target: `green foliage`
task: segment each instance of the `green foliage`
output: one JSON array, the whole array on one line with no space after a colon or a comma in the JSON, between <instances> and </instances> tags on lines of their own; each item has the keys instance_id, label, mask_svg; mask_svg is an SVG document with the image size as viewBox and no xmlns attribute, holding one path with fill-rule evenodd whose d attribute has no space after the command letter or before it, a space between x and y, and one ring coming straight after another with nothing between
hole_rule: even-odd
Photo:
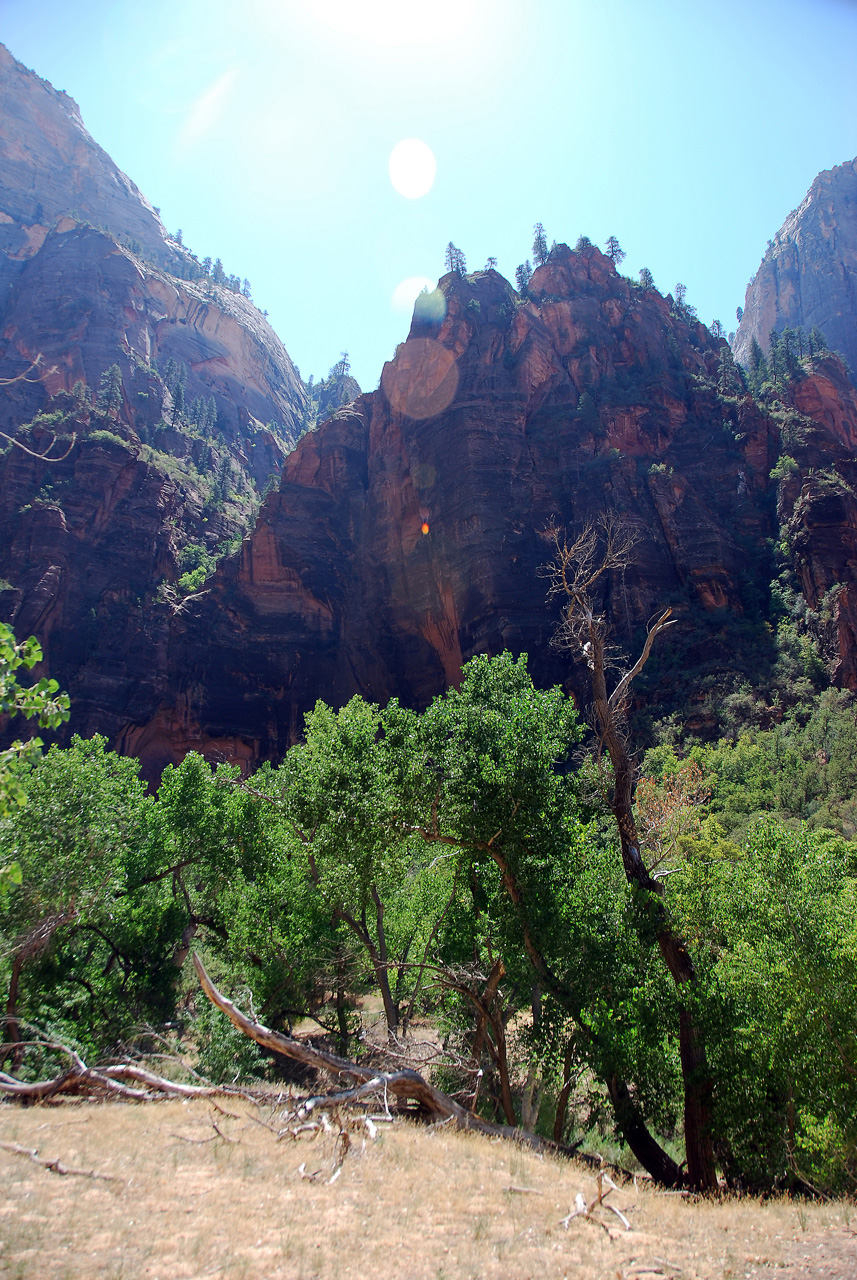
<instances>
[{"instance_id":1,"label":"green foliage","mask_svg":"<svg viewBox=\"0 0 857 1280\"><path fill-rule=\"evenodd\" d=\"M21 685L18 672L32 670L42 659L42 650L34 636L18 644L10 627L0 622L0 717L35 719L40 728L56 728L70 717L68 694L60 693L57 681L43 677L33 685ZM25 776L39 758L42 745L41 739L34 737L26 741L17 739L0 752L0 822L26 803ZM6 864L0 859L0 904L11 885L21 884L21 867L15 859Z\"/></svg>"},{"instance_id":2,"label":"green foliage","mask_svg":"<svg viewBox=\"0 0 857 1280\"><path fill-rule=\"evenodd\" d=\"M739 857L717 858L704 843L691 848L680 872L670 879L671 907L688 935L697 938L695 954L702 990L701 1005L715 1080L715 1127L723 1169L736 1184L759 1189L797 1181L831 1194L853 1189L857 1166L857 1030L853 996L857 970L857 848L830 833L806 834L768 822L755 827Z\"/></svg>"},{"instance_id":3,"label":"green foliage","mask_svg":"<svg viewBox=\"0 0 857 1280\"><path fill-rule=\"evenodd\" d=\"M667 1144L680 1141L683 1092L678 1045L680 995L706 1034L718 1159L732 1186L759 1189L804 1182L837 1193L857 1175L857 1034L852 998L857 970L857 848L825 827L857 832L857 713L852 695L827 691L796 703L778 723L682 754L665 741L645 758L648 781L639 801L649 852L666 848L664 900L629 886L617 851L614 824L593 792L594 769L574 768L571 754L582 733L571 701L560 689L536 690L521 658L505 653L466 663L461 682L419 713L393 702L383 709L356 697L337 711L320 702L306 719L305 740L245 781L235 767L210 765L193 753L165 772L156 799L146 795L133 762L111 754L101 738L50 751L24 779L28 803L0 821L0 853L23 871L0 913L5 958L0 963L15 1013L97 1053L173 1015L181 962L197 938L230 993L275 1027L311 1017L340 1049L354 1053L355 1007L367 995L380 992L389 1034L402 1037L415 1017L429 1015L459 1060L444 1081L468 1097L477 1065L484 1073L480 1107L488 1115L517 1115L528 1075L545 1092L540 1125L550 1124L565 1069L577 1074L584 1102L568 1124L575 1131L608 1124L606 1080L626 1080L642 1118ZM268 1074L265 1056L199 1001L188 1030L202 1072L219 1081ZM654 904L661 903L672 928L688 941L697 975L693 991L678 992L662 962ZM777 596L781 627L795 627L786 588ZM478 1009L489 1011L490 1032L477 1037Z\"/></svg>"},{"instance_id":4,"label":"green foliage","mask_svg":"<svg viewBox=\"0 0 857 1280\"><path fill-rule=\"evenodd\" d=\"M150 820L152 805L138 776L138 762L107 752L104 738L83 740L75 736L67 750L52 747L25 778L27 803L0 825L0 850L21 864L22 882L9 893L0 921L8 964L19 969L18 993L11 989L9 1012L51 1029L58 1038L70 1038L96 1052L132 1035L142 1022L163 1022L171 1013L177 969L170 963L183 913L167 881L150 879L159 857Z\"/></svg>"},{"instance_id":5,"label":"green foliage","mask_svg":"<svg viewBox=\"0 0 857 1280\"><path fill-rule=\"evenodd\" d=\"M538 222L534 225L533 232L534 237L532 246L533 262L537 268L545 264L548 258L548 249L545 231L542 222Z\"/></svg>"},{"instance_id":6,"label":"green foliage","mask_svg":"<svg viewBox=\"0 0 857 1280\"><path fill-rule=\"evenodd\" d=\"M96 410L106 416L117 416L122 400L122 376L120 366L114 363L101 377L96 405Z\"/></svg>"}]
</instances>

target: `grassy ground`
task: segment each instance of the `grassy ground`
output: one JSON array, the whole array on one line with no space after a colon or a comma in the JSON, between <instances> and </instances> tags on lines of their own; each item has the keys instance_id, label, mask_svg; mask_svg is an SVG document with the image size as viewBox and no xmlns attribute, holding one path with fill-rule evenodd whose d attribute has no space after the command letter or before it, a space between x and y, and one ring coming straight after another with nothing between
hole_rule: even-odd
<instances>
[{"instance_id":1,"label":"grassy ground","mask_svg":"<svg viewBox=\"0 0 857 1280\"><path fill-rule=\"evenodd\" d=\"M116 1182L57 1175L20 1156L0 1148L0 1276L198 1280L334 1278L338 1280L526 1280L581 1279L648 1280L769 1276L852 1278L857 1275L857 1210L847 1205L745 1200L703 1204L629 1183L611 1197L632 1223L628 1233L613 1215L608 1230L583 1219L559 1225L581 1191L588 1200L594 1193L593 1175L580 1165L537 1156L505 1142L405 1123L378 1124L374 1140L361 1122L353 1125L340 1174L330 1183L343 1144L334 1132L279 1140L257 1120L277 1123L277 1113L229 1099L226 1115L201 1101L140 1105L80 1103L26 1108L0 1105L0 1140L38 1149L40 1155L119 1178ZM817 1269L826 1258L833 1269Z\"/></svg>"}]
</instances>

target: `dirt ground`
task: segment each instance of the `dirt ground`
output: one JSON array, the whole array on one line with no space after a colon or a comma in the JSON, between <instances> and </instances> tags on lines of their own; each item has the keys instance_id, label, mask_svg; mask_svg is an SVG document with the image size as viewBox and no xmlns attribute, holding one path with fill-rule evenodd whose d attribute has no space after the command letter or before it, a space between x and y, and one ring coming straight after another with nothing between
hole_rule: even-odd
<instances>
[{"instance_id":1,"label":"dirt ground","mask_svg":"<svg viewBox=\"0 0 857 1280\"><path fill-rule=\"evenodd\" d=\"M57 1175L22 1155L0 1147L0 1276L177 1280L296 1280L313 1277L321 1280L562 1280L722 1280L857 1280L857 1206L746 1200L702 1202L628 1183L609 1198L626 1215L631 1231L605 1209L598 1222L579 1217L562 1226L580 1191L588 1201L596 1193L592 1172L580 1165L539 1156L507 1142L401 1122L352 1123L347 1153L338 1130L277 1139L279 1110L231 1100L218 1105L197 1100L140 1105L83 1103L33 1107L0 1106L0 1141L37 1149L38 1155L117 1180Z\"/></svg>"}]
</instances>

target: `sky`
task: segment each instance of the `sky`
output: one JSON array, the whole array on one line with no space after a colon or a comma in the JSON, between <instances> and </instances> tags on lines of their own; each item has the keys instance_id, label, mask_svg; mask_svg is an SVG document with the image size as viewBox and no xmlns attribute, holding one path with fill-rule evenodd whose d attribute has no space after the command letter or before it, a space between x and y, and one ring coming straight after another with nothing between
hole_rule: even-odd
<instances>
[{"instance_id":1,"label":"sky","mask_svg":"<svg viewBox=\"0 0 857 1280\"><path fill-rule=\"evenodd\" d=\"M452 239L474 271L492 255L508 279L532 252L533 224L542 221L549 239L573 245L581 233L600 245L615 234L627 255L622 270L631 276L648 266L663 293L682 281L702 320L735 328L735 311L770 239L820 171L857 156L857 0L723 0L707 6L674 0L225 0L0 0L0 39L19 60L78 101L86 127L199 256L221 257L227 272L245 278L304 377L323 377L345 349L361 387L371 390L408 328L414 291L443 274L445 246Z\"/></svg>"}]
</instances>

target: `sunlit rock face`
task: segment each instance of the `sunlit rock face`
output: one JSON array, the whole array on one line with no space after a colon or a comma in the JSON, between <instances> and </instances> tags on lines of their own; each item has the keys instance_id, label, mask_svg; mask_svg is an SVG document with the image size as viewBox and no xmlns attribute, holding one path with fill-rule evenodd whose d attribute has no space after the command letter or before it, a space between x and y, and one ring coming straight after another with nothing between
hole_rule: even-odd
<instances>
[{"instance_id":1,"label":"sunlit rock face","mask_svg":"<svg viewBox=\"0 0 857 1280\"><path fill-rule=\"evenodd\" d=\"M819 174L800 206L789 215L768 249L755 276L748 286L743 315L735 340L735 357L747 366L753 337L767 350L770 331L788 326L808 331L817 324L824 334L830 348L842 354L857 379L857 159Z\"/></svg>"}]
</instances>

